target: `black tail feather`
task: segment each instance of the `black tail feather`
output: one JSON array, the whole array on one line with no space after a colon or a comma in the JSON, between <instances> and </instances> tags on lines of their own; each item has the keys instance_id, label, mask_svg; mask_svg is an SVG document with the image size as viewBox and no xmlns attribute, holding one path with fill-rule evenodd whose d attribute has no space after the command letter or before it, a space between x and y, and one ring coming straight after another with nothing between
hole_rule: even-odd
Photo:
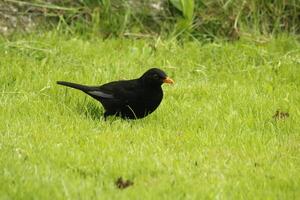
<instances>
[{"instance_id":1,"label":"black tail feather","mask_svg":"<svg viewBox=\"0 0 300 200\"><path fill-rule=\"evenodd\" d=\"M82 85L74 83L62 81L57 81L57 84L62 85L73 88L86 92L92 89L90 88L92 87L88 86Z\"/></svg>"}]
</instances>

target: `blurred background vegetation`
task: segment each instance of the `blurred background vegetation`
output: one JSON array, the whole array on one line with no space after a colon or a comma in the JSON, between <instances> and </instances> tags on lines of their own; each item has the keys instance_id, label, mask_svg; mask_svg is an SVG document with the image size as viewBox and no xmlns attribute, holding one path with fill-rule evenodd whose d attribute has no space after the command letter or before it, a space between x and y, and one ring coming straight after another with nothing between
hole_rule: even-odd
<instances>
[{"instance_id":1,"label":"blurred background vegetation","mask_svg":"<svg viewBox=\"0 0 300 200\"><path fill-rule=\"evenodd\" d=\"M300 0L179 0L33 0L29 1L9 0L4 0L0 2L0 33L7 36L17 32L29 32L35 30L43 30L39 27L54 29L71 34L82 34L86 36L97 36L105 38L116 37L132 37L137 38L158 37L170 37L178 39L195 39L203 41L212 41L217 38L221 38L227 40L236 40L243 36L245 37L253 35L275 35L282 32L294 34L299 34L300 30Z\"/></svg>"}]
</instances>

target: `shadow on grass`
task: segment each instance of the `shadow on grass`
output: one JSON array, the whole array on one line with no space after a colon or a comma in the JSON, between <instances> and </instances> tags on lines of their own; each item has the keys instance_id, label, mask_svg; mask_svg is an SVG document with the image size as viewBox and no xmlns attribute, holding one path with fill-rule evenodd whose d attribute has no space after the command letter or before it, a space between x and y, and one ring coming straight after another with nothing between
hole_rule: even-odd
<instances>
[{"instance_id":1,"label":"shadow on grass","mask_svg":"<svg viewBox=\"0 0 300 200\"><path fill-rule=\"evenodd\" d=\"M100 107L101 105L96 104L98 103L88 102L84 105L80 104L77 104L77 109L80 114L84 114L87 118L89 118L93 120L100 120L103 118L104 110Z\"/></svg>"}]
</instances>

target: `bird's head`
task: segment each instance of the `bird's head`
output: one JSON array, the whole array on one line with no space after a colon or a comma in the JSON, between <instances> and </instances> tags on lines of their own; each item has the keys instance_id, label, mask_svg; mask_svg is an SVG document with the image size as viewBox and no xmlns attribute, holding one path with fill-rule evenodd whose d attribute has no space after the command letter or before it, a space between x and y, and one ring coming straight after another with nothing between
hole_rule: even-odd
<instances>
[{"instance_id":1,"label":"bird's head","mask_svg":"<svg viewBox=\"0 0 300 200\"><path fill-rule=\"evenodd\" d=\"M160 86L164 83L167 83L172 84L175 82L172 79L167 76L165 72L157 68L151 68L142 75L140 79L145 84L151 86Z\"/></svg>"}]
</instances>

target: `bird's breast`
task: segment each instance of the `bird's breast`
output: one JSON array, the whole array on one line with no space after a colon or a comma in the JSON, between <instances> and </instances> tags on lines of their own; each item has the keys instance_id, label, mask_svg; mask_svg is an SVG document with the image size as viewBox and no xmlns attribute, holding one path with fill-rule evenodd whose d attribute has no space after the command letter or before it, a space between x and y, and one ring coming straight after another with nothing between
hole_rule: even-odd
<instances>
[{"instance_id":1,"label":"bird's breast","mask_svg":"<svg viewBox=\"0 0 300 200\"><path fill-rule=\"evenodd\" d=\"M163 94L162 90L148 90L147 92L146 90L143 97L141 97L141 103L143 103L146 108L151 112L155 110L159 105L162 100L163 96Z\"/></svg>"}]
</instances>

